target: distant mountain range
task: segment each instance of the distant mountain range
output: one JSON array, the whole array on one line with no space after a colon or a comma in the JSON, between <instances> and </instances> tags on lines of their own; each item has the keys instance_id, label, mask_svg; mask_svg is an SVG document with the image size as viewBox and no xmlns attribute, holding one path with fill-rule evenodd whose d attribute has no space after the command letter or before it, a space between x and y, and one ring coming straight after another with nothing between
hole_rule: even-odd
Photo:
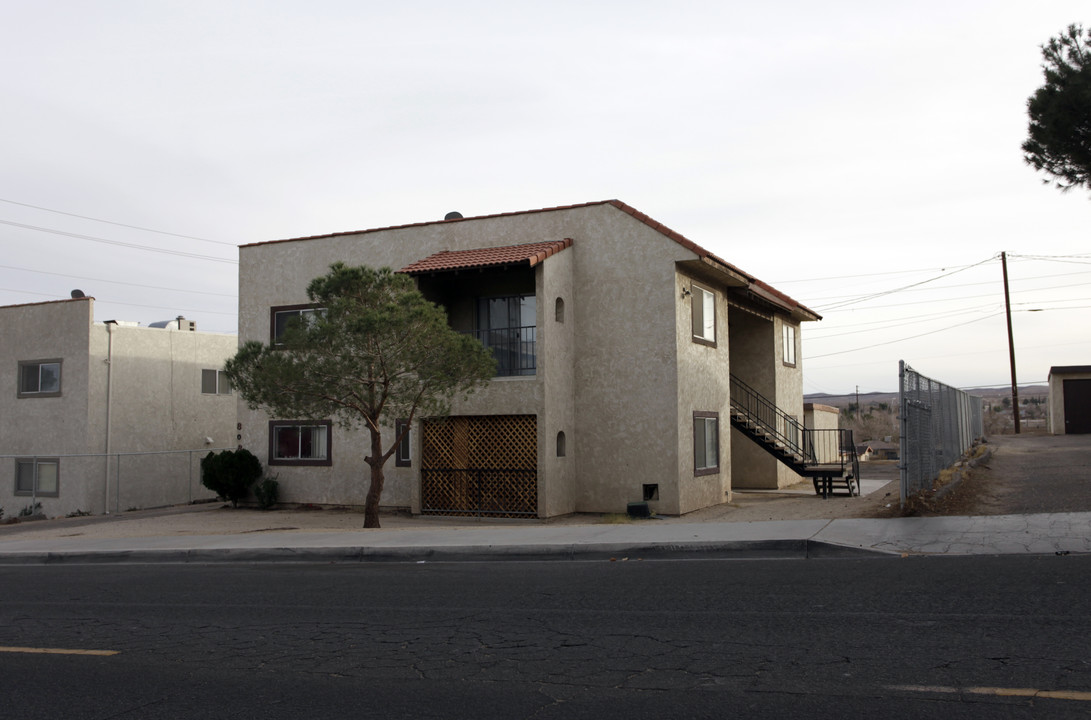
<instances>
[{"instance_id":1,"label":"distant mountain range","mask_svg":"<svg viewBox=\"0 0 1091 720\"><path fill-rule=\"evenodd\" d=\"M804 394L804 402L822 404L838 407L843 407L851 403L857 402L857 397L862 406L884 402L890 404L898 403L899 393L895 392L883 392L855 393L836 395L825 393ZM991 387L966 390L968 394L995 401L1011 395L1010 387ZM1020 399L1035 397L1045 397L1048 393L1048 385L1020 385L1018 389Z\"/></svg>"}]
</instances>

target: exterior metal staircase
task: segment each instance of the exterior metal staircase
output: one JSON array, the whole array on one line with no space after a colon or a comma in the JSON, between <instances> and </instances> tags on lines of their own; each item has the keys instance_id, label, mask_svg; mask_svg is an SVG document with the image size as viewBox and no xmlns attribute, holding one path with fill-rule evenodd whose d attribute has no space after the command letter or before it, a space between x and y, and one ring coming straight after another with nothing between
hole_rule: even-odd
<instances>
[{"instance_id":1,"label":"exterior metal staircase","mask_svg":"<svg viewBox=\"0 0 1091 720\"><path fill-rule=\"evenodd\" d=\"M730 423L765 450L802 477L811 478L816 492L825 498L839 489L851 496L860 494L859 477L859 463L851 429L815 429L805 427L751 387L733 375L730 379Z\"/></svg>"}]
</instances>

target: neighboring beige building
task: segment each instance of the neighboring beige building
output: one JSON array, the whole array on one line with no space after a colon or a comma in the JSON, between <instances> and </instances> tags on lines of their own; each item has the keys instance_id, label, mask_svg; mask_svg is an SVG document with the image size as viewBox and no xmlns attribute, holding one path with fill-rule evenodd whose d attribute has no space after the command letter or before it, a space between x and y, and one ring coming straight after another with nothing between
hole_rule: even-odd
<instances>
[{"instance_id":1,"label":"neighboring beige building","mask_svg":"<svg viewBox=\"0 0 1091 720\"><path fill-rule=\"evenodd\" d=\"M446 308L452 328L477 335L497 356L500 374L489 386L454 406L452 418L416 420L407 446L387 468L382 505L421 513L554 516L577 512L624 512L629 502L648 501L652 511L675 516L728 500L733 486L774 487L800 479L728 425L733 375L801 422L803 413L799 323L819 319L814 312L622 202L607 201L582 205L259 243L240 247L239 330L241 341L273 342L285 320L311 311L305 287L335 262L393 268L414 276L423 295ZM368 486L364 434L324 422L268 417L238 400L242 442L279 476L282 501L362 506Z\"/></svg>"},{"instance_id":2,"label":"neighboring beige building","mask_svg":"<svg viewBox=\"0 0 1091 720\"><path fill-rule=\"evenodd\" d=\"M1049 432L1054 435L1091 433L1091 364L1082 366L1057 366L1051 368L1048 376L1049 392Z\"/></svg>"},{"instance_id":3,"label":"neighboring beige building","mask_svg":"<svg viewBox=\"0 0 1091 720\"><path fill-rule=\"evenodd\" d=\"M199 460L205 449L236 446L236 401L222 374L224 360L237 352L236 336L192 331L193 324L180 318L161 328L138 327L135 323L94 322L94 298L85 298L0 307L0 460L8 469L0 500L5 516L13 516L36 500L48 517L79 511L96 513L173 504L211 495L199 484Z\"/></svg>"}]
</instances>

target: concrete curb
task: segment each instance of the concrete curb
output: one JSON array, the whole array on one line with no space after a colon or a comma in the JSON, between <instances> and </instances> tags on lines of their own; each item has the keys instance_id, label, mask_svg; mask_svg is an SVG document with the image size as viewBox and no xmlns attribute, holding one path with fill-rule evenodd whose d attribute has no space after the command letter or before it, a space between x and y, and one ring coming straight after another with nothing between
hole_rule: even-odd
<instances>
[{"instance_id":1,"label":"concrete curb","mask_svg":"<svg viewBox=\"0 0 1091 720\"><path fill-rule=\"evenodd\" d=\"M0 565L197 564L327 563L332 564L391 562L565 561L625 561L671 559L784 559L896 557L897 553L843 545L808 539L708 542L648 545L618 544L565 544L510 546L397 547L253 548L77 551L65 552L22 552L0 553Z\"/></svg>"}]
</instances>

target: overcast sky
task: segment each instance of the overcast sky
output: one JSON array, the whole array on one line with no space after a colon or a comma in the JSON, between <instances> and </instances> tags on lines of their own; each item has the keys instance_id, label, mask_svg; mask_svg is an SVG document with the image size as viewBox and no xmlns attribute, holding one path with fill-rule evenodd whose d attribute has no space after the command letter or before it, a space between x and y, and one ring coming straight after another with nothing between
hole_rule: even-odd
<instances>
[{"instance_id":1,"label":"overcast sky","mask_svg":"<svg viewBox=\"0 0 1091 720\"><path fill-rule=\"evenodd\" d=\"M1091 364L1091 193L1048 187L1022 160L1026 99L1041 83L1040 45L1075 21L1091 26L1088 1L748 2L473 2L207 2L43 1L0 5L3 156L0 165L0 306L65 298L74 287L97 299L96 318L152 322L185 315L205 331L235 332L238 244L441 219L450 209L471 216L618 198L818 311L825 319L802 328L805 392L896 391L899 358L937 380L961 387L1001 385L1010 380L999 252L1008 251L1020 382L1044 381L1052 365Z\"/></svg>"}]
</instances>

